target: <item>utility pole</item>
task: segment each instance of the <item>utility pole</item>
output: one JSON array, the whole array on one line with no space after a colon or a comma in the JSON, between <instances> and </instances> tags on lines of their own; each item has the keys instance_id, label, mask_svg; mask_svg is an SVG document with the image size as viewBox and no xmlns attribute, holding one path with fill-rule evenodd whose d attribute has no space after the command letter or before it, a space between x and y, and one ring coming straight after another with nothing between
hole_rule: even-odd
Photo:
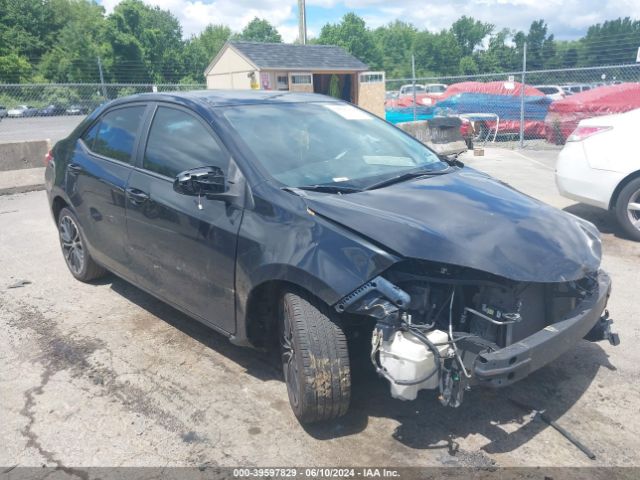
<instances>
[{"instance_id":1,"label":"utility pole","mask_svg":"<svg viewBox=\"0 0 640 480\"><path fill-rule=\"evenodd\" d=\"M520 138L519 145L521 149L524 148L524 133L525 111L524 112L525 104L525 92L526 70L526 64L527 44L528 43L524 42L523 49L523 62L522 67L521 88L520 117L520 133L519 131Z\"/></svg>"},{"instance_id":2,"label":"utility pole","mask_svg":"<svg viewBox=\"0 0 640 480\"><path fill-rule=\"evenodd\" d=\"M416 121L417 116L416 105L417 100L416 99L416 83L415 62L415 57L413 53L412 56L412 79L413 101L413 121Z\"/></svg>"},{"instance_id":3,"label":"utility pole","mask_svg":"<svg viewBox=\"0 0 640 480\"><path fill-rule=\"evenodd\" d=\"M106 100L108 99L107 94L106 88L104 80L103 71L100 57L98 55L97 60L98 66L102 92L105 99Z\"/></svg>"},{"instance_id":4,"label":"utility pole","mask_svg":"<svg viewBox=\"0 0 640 480\"><path fill-rule=\"evenodd\" d=\"M299 38L300 44L305 45L307 42L307 38L306 15L306 9L305 0L298 0L298 5L299 27Z\"/></svg>"}]
</instances>

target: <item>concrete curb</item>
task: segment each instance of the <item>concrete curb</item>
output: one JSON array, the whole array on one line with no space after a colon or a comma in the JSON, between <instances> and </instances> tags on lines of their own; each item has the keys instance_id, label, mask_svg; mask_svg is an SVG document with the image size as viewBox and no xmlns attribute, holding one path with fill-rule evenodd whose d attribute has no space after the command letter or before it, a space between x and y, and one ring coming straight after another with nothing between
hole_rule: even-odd
<instances>
[{"instance_id":1,"label":"concrete curb","mask_svg":"<svg viewBox=\"0 0 640 480\"><path fill-rule=\"evenodd\" d=\"M7 195L44 189L44 167L33 168L5 171L0 171L0 195Z\"/></svg>"},{"instance_id":2,"label":"concrete curb","mask_svg":"<svg viewBox=\"0 0 640 480\"><path fill-rule=\"evenodd\" d=\"M0 143L0 172L6 171L26 169L42 167L44 164L44 158L51 147L49 139L43 140Z\"/></svg>"}]
</instances>

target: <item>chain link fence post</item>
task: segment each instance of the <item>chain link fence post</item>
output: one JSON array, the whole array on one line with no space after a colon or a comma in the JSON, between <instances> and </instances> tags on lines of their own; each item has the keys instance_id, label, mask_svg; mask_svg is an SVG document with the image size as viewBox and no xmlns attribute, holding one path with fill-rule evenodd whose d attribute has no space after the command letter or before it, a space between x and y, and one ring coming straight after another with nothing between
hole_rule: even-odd
<instances>
[{"instance_id":1,"label":"chain link fence post","mask_svg":"<svg viewBox=\"0 0 640 480\"><path fill-rule=\"evenodd\" d=\"M526 75L526 66L527 44L528 43L524 42L523 47L523 61L522 65L521 88L520 109L519 144L519 148L522 149L524 148L525 117L525 97Z\"/></svg>"}]
</instances>

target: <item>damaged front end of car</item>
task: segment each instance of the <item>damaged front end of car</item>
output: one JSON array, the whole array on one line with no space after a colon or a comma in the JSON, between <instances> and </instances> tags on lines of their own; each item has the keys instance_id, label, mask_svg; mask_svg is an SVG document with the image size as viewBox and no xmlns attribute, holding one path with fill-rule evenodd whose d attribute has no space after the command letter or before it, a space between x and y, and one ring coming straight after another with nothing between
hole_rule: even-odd
<instances>
[{"instance_id":1,"label":"damaged front end of car","mask_svg":"<svg viewBox=\"0 0 640 480\"><path fill-rule=\"evenodd\" d=\"M378 374L390 381L392 397L413 401L421 389L437 390L442 405L457 407L462 403L464 392L474 386L502 387L521 379L556 358L583 338L593 341L608 339L614 346L619 343L618 335L611 331L611 321L605 309L612 285L608 276L602 269L586 274L580 280L546 283L517 281L469 268L421 260L403 260L340 300L334 307L339 313L376 319L371 341L371 360Z\"/></svg>"}]
</instances>

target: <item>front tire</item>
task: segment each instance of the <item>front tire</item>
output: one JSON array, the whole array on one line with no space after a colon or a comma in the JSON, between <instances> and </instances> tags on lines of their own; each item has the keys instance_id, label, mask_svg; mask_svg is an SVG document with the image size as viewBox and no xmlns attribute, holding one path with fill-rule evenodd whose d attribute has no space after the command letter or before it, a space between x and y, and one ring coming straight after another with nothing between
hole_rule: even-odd
<instances>
[{"instance_id":1,"label":"front tire","mask_svg":"<svg viewBox=\"0 0 640 480\"><path fill-rule=\"evenodd\" d=\"M640 178L636 178L627 184L621 191L616 202L615 209L615 213L619 224L630 237L636 241L640 241Z\"/></svg>"},{"instance_id":2,"label":"front tire","mask_svg":"<svg viewBox=\"0 0 640 480\"><path fill-rule=\"evenodd\" d=\"M104 276L109 272L96 263L88 252L87 245L78 220L75 214L69 208L63 208L58 216L58 228L60 243L64 259L72 275L78 280L84 282L89 282Z\"/></svg>"},{"instance_id":3,"label":"front tire","mask_svg":"<svg viewBox=\"0 0 640 480\"><path fill-rule=\"evenodd\" d=\"M282 298L281 347L284 374L291 406L297 418L303 423L309 423L334 419L344 415L347 411L350 403L351 381L347 341L343 331L336 321L335 314L325 305L301 293L285 292Z\"/></svg>"}]
</instances>

